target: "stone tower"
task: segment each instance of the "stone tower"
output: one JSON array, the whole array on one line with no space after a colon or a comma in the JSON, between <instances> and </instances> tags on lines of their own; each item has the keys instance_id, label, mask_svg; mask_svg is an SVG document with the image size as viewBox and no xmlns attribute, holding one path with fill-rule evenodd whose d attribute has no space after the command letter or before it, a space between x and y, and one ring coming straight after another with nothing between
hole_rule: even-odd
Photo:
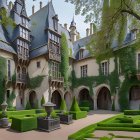
<instances>
[{"instance_id":1,"label":"stone tower","mask_svg":"<svg viewBox=\"0 0 140 140\"><path fill-rule=\"evenodd\" d=\"M70 29L70 34L72 43L74 43L77 39L76 40L77 36L76 23L74 19L74 16L72 21L69 29Z\"/></svg>"}]
</instances>

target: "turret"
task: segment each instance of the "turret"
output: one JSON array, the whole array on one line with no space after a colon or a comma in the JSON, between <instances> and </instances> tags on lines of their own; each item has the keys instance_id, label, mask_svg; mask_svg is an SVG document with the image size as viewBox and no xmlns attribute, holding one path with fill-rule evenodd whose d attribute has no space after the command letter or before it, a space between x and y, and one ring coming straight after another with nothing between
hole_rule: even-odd
<instances>
[{"instance_id":1,"label":"turret","mask_svg":"<svg viewBox=\"0 0 140 140\"><path fill-rule=\"evenodd\" d=\"M76 23L74 19L74 16L72 21L69 29L70 29L70 34L72 43L74 43L76 41L77 33L76 27Z\"/></svg>"}]
</instances>

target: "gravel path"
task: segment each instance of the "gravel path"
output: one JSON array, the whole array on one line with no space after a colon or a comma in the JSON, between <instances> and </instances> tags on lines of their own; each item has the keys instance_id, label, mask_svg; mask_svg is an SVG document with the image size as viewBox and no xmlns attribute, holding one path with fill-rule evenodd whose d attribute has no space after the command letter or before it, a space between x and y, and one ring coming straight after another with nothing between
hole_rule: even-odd
<instances>
[{"instance_id":1,"label":"gravel path","mask_svg":"<svg viewBox=\"0 0 140 140\"><path fill-rule=\"evenodd\" d=\"M13 131L9 129L10 130L4 129L0 129L0 140L67 140L68 136L73 133L89 125L103 120L114 116L118 112L104 111L92 111L94 112L90 112L89 116L86 118L75 121L74 122L73 124L69 125L61 125L61 129L54 131L49 133L45 132L32 131L21 133L13 132Z\"/></svg>"}]
</instances>

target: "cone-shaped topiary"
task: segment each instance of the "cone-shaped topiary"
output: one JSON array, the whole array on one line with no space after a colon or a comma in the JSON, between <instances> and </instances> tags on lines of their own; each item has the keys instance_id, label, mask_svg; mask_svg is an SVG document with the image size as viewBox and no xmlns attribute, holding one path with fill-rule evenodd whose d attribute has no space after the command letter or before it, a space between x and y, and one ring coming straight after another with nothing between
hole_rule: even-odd
<instances>
[{"instance_id":1,"label":"cone-shaped topiary","mask_svg":"<svg viewBox=\"0 0 140 140\"><path fill-rule=\"evenodd\" d=\"M41 105L42 107L44 103L45 105L45 99L43 95L41 101Z\"/></svg>"},{"instance_id":2,"label":"cone-shaped topiary","mask_svg":"<svg viewBox=\"0 0 140 140\"><path fill-rule=\"evenodd\" d=\"M39 109L39 107L38 100L36 100L35 104L34 109Z\"/></svg>"},{"instance_id":3,"label":"cone-shaped topiary","mask_svg":"<svg viewBox=\"0 0 140 140\"><path fill-rule=\"evenodd\" d=\"M29 101L28 101L26 105L25 109L28 110L32 109Z\"/></svg>"},{"instance_id":4,"label":"cone-shaped topiary","mask_svg":"<svg viewBox=\"0 0 140 140\"><path fill-rule=\"evenodd\" d=\"M73 100L72 105L70 109L70 111L72 111L76 112L81 111L76 99L76 97L74 97Z\"/></svg>"},{"instance_id":5,"label":"cone-shaped topiary","mask_svg":"<svg viewBox=\"0 0 140 140\"><path fill-rule=\"evenodd\" d=\"M67 110L67 108L66 103L64 99L61 100L60 110L66 112Z\"/></svg>"}]
</instances>

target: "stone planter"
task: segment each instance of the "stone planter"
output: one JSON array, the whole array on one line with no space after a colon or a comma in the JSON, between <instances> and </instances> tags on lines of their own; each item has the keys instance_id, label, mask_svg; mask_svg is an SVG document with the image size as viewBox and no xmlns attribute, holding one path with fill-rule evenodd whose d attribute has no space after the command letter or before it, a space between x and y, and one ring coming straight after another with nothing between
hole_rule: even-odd
<instances>
[{"instance_id":1,"label":"stone planter","mask_svg":"<svg viewBox=\"0 0 140 140\"><path fill-rule=\"evenodd\" d=\"M73 123L73 118L72 120L73 116L72 114L67 115L63 114L58 114L60 118L60 123L65 124L69 124Z\"/></svg>"},{"instance_id":2,"label":"stone planter","mask_svg":"<svg viewBox=\"0 0 140 140\"><path fill-rule=\"evenodd\" d=\"M60 119L58 118L52 119L54 118L46 118L40 117L38 118L37 119L37 125L39 130L44 130L42 131L50 132L60 128Z\"/></svg>"},{"instance_id":3,"label":"stone planter","mask_svg":"<svg viewBox=\"0 0 140 140\"><path fill-rule=\"evenodd\" d=\"M6 128L7 128L9 124L8 119L9 118L2 118L0 122L1 123L1 127Z\"/></svg>"}]
</instances>

